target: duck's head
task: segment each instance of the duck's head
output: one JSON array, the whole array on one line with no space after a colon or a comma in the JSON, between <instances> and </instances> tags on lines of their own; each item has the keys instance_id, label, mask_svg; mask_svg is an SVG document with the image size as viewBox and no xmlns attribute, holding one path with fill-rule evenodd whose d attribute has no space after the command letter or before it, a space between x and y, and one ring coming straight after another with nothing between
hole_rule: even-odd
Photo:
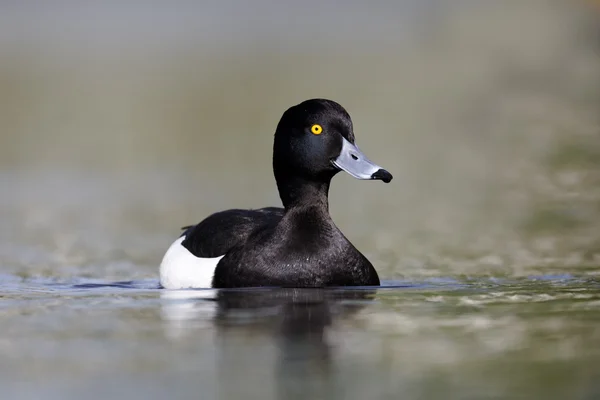
<instances>
[{"instance_id":1,"label":"duck's head","mask_svg":"<svg viewBox=\"0 0 600 400\"><path fill-rule=\"evenodd\" d=\"M329 182L336 173L343 170L356 178L366 180L381 180L388 184L392 179L392 175L387 171L369 160L356 145L352 121L346 110L340 105L334 101L322 99L310 99L290 108L284 113L277 127L274 143L273 164L275 175L278 182L295 178L313 182Z\"/></svg>"}]
</instances>

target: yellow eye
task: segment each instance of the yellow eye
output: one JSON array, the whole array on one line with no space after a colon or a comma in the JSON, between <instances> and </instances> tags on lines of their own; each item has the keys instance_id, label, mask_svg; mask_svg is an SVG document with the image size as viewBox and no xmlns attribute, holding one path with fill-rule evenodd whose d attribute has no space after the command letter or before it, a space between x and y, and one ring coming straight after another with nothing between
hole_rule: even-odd
<instances>
[{"instance_id":1,"label":"yellow eye","mask_svg":"<svg viewBox=\"0 0 600 400\"><path fill-rule=\"evenodd\" d=\"M316 135L318 135L322 133L323 129L320 124L314 124L311 128L311 132Z\"/></svg>"}]
</instances>

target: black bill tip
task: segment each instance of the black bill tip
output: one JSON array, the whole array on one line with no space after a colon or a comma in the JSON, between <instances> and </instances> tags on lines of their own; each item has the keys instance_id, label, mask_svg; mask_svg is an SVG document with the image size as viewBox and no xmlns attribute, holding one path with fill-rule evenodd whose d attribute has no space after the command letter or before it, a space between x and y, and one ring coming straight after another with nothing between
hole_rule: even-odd
<instances>
[{"instance_id":1,"label":"black bill tip","mask_svg":"<svg viewBox=\"0 0 600 400\"><path fill-rule=\"evenodd\" d=\"M371 179L376 180L381 180L386 183L389 183L393 178L393 177L387 170L383 169L380 169L371 175Z\"/></svg>"}]
</instances>

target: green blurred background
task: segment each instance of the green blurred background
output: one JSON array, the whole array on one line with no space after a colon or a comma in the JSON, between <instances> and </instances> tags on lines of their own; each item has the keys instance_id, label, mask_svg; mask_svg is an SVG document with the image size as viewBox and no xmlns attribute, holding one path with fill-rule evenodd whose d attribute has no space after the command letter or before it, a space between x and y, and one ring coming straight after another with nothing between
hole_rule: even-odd
<instances>
[{"instance_id":1,"label":"green blurred background","mask_svg":"<svg viewBox=\"0 0 600 400\"><path fill-rule=\"evenodd\" d=\"M156 277L159 260L180 226L197 222L211 212L230 207L246 208L280 204L271 171L271 145L277 121L286 108L311 97L326 97L342 103L353 117L358 143L369 157L395 174L390 186L339 176L332 185L331 208L335 220L350 239L371 258L383 277L460 274L521 275L562 271L594 274L600 262L600 8L592 2L544 1L422 1L322 2L314 0L286 4L272 0L217 2L3 2L0 6L0 184L1 252L7 272L24 275L87 275L110 278Z\"/></svg>"}]
</instances>

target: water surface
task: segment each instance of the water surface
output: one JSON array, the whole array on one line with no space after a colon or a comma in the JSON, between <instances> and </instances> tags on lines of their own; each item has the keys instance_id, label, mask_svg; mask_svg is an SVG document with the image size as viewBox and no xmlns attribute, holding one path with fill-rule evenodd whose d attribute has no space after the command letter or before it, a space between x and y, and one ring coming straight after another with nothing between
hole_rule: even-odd
<instances>
[{"instance_id":1,"label":"water surface","mask_svg":"<svg viewBox=\"0 0 600 400\"><path fill-rule=\"evenodd\" d=\"M444 398L455 399L506 398L593 399L600 394L598 366L600 362L600 283L594 279L569 276L541 276L518 279L464 279L446 278L384 282L383 288L329 289L296 289L194 290L176 291L158 290L156 280L111 283L84 279L74 282L18 279L4 276L1 307L2 336L0 343L3 394L11 398L57 398L104 398L111 396L142 398L246 398L285 399Z\"/></svg>"}]
</instances>

